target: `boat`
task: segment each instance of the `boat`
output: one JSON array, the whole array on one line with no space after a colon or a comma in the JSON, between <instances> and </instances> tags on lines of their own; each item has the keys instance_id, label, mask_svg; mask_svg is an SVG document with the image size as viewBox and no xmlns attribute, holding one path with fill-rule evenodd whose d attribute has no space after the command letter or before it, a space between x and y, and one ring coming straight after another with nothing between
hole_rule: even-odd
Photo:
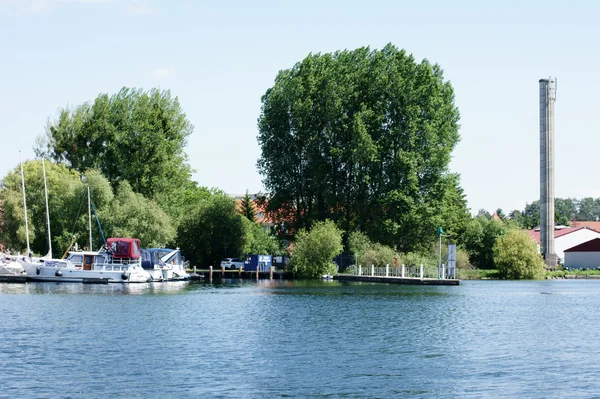
<instances>
[{"instance_id":1,"label":"boat","mask_svg":"<svg viewBox=\"0 0 600 399\"><path fill-rule=\"evenodd\" d=\"M21 275L25 274L24 268L22 266L19 262L17 262L16 258L10 255L4 253L0 253L0 275Z\"/></svg>"},{"instance_id":2,"label":"boat","mask_svg":"<svg viewBox=\"0 0 600 399\"><path fill-rule=\"evenodd\" d=\"M85 256L83 256L83 263L76 263L74 257L77 253L71 253L70 258L58 260L46 260L36 267L35 274L28 275L28 279L32 281L69 282L143 283L152 281L151 274L142 267L140 240L136 238L109 238L106 245L94 256L93 261L88 267L85 262Z\"/></svg>"},{"instance_id":3,"label":"boat","mask_svg":"<svg viewBox=\"0 0 600 399\"><path fill-rule=\"evenodd\" d=\"M142 259L142 267L150 274L152 281L165 281L188 280L190 276L186 271L187 266L189 262L185 262L178 247L176 250L165 248L150 248L148 249L142 249L141 253Z\"/></svg>"}]
</instances>

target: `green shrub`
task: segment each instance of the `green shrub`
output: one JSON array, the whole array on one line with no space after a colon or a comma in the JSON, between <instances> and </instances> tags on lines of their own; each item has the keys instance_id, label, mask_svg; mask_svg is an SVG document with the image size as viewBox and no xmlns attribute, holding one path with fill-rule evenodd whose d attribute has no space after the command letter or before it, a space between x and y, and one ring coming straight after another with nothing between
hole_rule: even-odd
<instances>
[{"instance_id":1,"label":"green shrub","mask_svg":"<svg viewBox=\"0 0 600 399\"><path fill-rule=\"evenodd\" d=\"M543 261L539 254L535 243L529 236L527 232L520 230L510 230L504 235L498 238L493 248L494 256L494 261L501 276L510 279L541 279L545 274L545 270Z\"/></svg>"},{"instance_id":2,"label":"green shrub","mask_svg":"<svg viewBox=\"0 0 600 399\"><path fill-rule=\"evenodd\" d=\"M318 278L325 274L335 274L337 270L336 266L333 262L334 257L340 254L343 250L342 239L342 231L338 229L332 221L327 220L323 222L317 222L310 231L302 229L298 232L290 262L293 271L298 273L299 277L312 278Z\"/></svg>"}]
</instances>

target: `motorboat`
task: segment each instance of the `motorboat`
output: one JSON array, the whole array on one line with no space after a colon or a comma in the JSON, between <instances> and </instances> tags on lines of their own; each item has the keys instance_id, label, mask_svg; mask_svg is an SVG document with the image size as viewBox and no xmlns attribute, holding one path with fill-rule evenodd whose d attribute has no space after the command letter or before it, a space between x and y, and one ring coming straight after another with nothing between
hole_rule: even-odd
<instances>
[{"instance_id":1,"label":"motorboat","mask_svg":"<svg viewBox=\"0 0 600 399\"><path fill-rule=\"evenodd\" d=\"M23 266L12 256L4 253L0 253L0 275L21 275L25 273Z\"/></svg>"},{"instance_id":2,"label":"motorboat","mask_svg":"<svg viewBox=\"0 0 600 399\"><path fill-rule=\"evenodd\" d=\"M36 271L28 275L28 279L34 281L75 282L137 283L152 281L151 275L142 266L140 240L136 238L109 238L106 245L94 256L92 264L86 265L86 255L82 254L82 263L79 263L79 258L76 252L71 254L69 258L62 260L46 260L36 267Z\"/></svg>"},{"instance_id":3,"label":"motorboat","mask_svg":"<svg viewBox=\"0 0 600 399\"><path fill-rule=\"evenodd\" d=\"M189 262L185 261L179 249L157 248L150 248L148 249L142 249L141 253L142 259L142 266L150 275L152 281L164 281L185 280L189 280L189 274L185 271Z\"/></svg>"}]
</instances>

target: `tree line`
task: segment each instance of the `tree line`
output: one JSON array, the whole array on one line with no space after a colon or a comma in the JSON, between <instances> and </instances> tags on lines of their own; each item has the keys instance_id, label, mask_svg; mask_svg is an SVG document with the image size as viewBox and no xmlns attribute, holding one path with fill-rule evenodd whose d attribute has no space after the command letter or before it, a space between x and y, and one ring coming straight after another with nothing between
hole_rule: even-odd
<instances>
[{"instance_id":1,"label":"tree line","mask_svg":"<svg viewBox=\"0 0 600 399\"><path fill-rule=\"evenodd\" d=\"M466 263L486 264L486 255L473 248L487 248L482 235L466 244L466 237L477 237L479 220L471 219L459 175L448 170L452 152L459 141L459 111L454 101L454 91L439 65L415 60L413 56L390 44L378 51L366 47L323 54L311 54L290 68L280 71L261 99L257 139L262 151L257 166L267 192L260 200L261 208L275 224L273 234L258 227L248 194L240 206L218 188L206 188L193 181L185 146L193 129L177 99L168 91L124 88L114 95L100 94L94 101L60 109L56 119L48 122L45 135L38 138L35 148L37 158L47 158L53 247L65 251L74 234L83 237L87 228L80 206L88 185L106 235L139 236L144 246L179 246L192 263L203 266L217 263L221 258L251 253L292 254L294 268L303 275L316 276L331 267L331 257L343 252L355 256L355 262L390 262L396 254L408 262L434 258L438 227L444 226L445 240L460 244L459 256ZM4 214L0 227L0 239L11 249L23 250L25 241L18 171L17 167L3 179L0 193ZM32 247L37 253L44 253L46 239L41 161L30 161L25 164L25 179Z\"/></svg>"}]
</instances>

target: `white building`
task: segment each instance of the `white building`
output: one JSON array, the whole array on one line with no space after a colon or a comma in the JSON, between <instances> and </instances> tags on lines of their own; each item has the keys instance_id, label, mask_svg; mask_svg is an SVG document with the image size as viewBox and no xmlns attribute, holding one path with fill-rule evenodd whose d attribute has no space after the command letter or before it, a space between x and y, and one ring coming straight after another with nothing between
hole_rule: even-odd
<instances>
[{"instance_id":1,"label":"white building","mask_svg":"<svg viewBox=\"0 0 600 399\"><path fill-rule=\"evenodd\" d=\"M565 263L565 250L569 249L596 238L600 238L600 232L583 226L581 227L574 227L556 226L554 231L555 239L555 251L560 263ZM538 227L536 229L528 231L531 237L537 242L539 251L540 239L540 232Z\"/></svg>"},{"instance_id":2,"label":"white building","mask_svg":"<svg viewBox=\"0 0 600 399\"><path fill-rule=\"evenodd\" d=\"M564 251L565 257L564 266L572 268L586 268L591 269L600 268L600 238L595 238L588 241L568 249Z\"/></svg>"}]
</instances>

